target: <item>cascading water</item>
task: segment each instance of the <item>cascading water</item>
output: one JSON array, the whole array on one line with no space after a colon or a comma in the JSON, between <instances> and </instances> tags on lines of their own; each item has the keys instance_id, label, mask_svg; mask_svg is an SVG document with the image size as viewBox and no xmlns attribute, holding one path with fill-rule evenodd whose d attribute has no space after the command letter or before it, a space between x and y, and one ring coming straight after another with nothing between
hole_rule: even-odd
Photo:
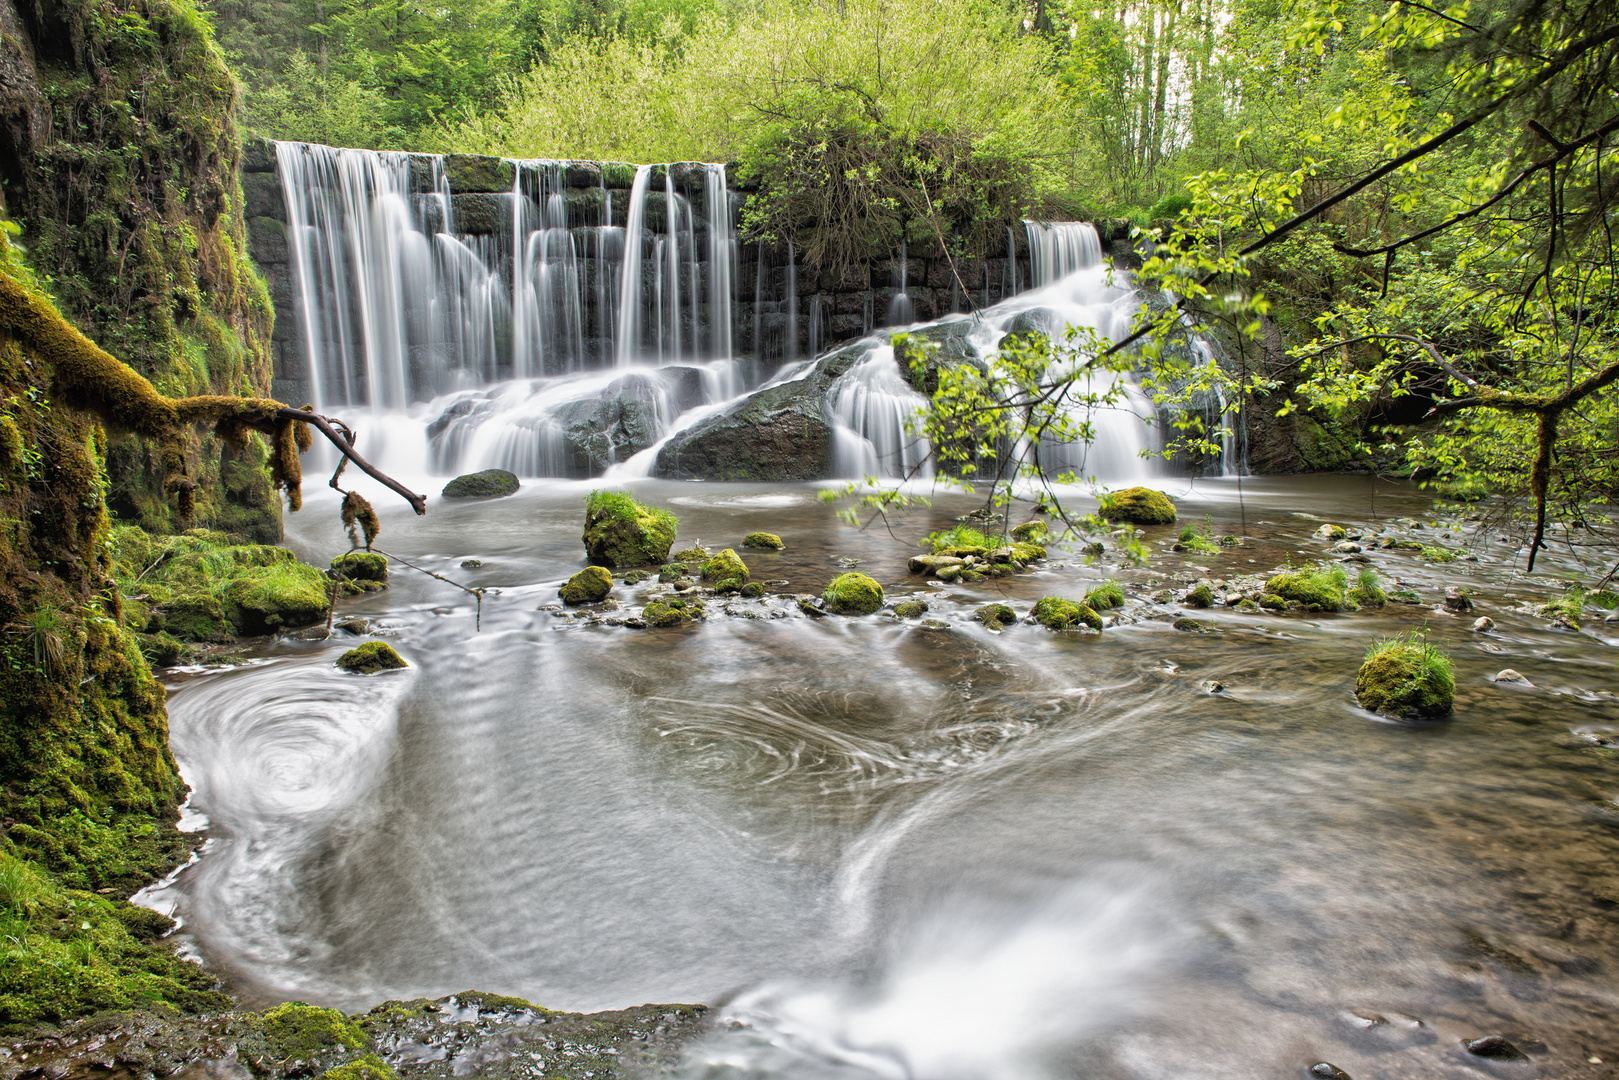
<instances>
[{"instance_id":1,"label":"cascading water","mask_svg":"<svg viewBox=\"0 0 1619 1080\"><path fill-rule=\"evenodd\" d=\"M1047 286L1076 271L1097 265L1102 261L1101 241L1095 228L1091 223L1075 222L1042 222L1025 220L1029 244L1032 285L1036 288Z\"/></svg>"}]
</instances>

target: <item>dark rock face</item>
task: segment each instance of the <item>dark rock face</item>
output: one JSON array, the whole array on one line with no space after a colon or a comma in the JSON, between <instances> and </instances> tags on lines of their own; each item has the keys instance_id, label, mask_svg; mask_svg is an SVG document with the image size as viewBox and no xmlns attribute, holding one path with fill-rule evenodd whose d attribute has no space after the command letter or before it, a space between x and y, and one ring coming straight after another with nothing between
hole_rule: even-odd
<instances>
[{"instance_id":1,"label":"dark rock face","mask_svg":"<svg viewBox=\"0 0 1619 1080\"><path fill-rule=\"evenodd\" d=\"M492 469L457 477L448 483L441 492L443 496L451 498L491 498L508 496L515 493L520 486L517 476L509 471L498 469Z\"/></svg>"},{"instance_id":2,"label":"dark rock face","mask_svg":"<svg viewBox=\"0 0 1619 1080\"><path fill-rule=\"evenodd\" d=\"M1527 1056L1506 1038L1498 1035L1490 1035L1464 1043L1468 1052L1476 1056L1494 1060L1511 1061L1523 1061L1528 1060Z\"/></svg>"},{"instance_id":3,"label":"dark rock face","mask_svg":"<svg viewBox=\"0 0 1619 1080\"><path fill-rule=\"evenodd\" d=\"M658 455L652 475L669 479L795 481L829 478L833 467L833 427L825 406L825 397L833 382L847 371L866 351L858 344L826 356L803 378L761 389L726 412L709 418L669 440Z\"/></svg>"},{"instance_id":4,"label":"dark rock face","mask_svg":"<svg viewBox=\"0 0 1619 1080\"><path fill-rule=\"evenodd\" d=\"M644 376L629 376L608 386L598 397L565 405L555 415L575 456L575 466L580 476L593 476L653 445L658 437L658 409L660 397L664 397L675 414L701 403L701 381L696 368L670 368L657 373L661 383L654 383Z\"/></svg>"},{"instance_id":5,"label":"dark rock face","mask_svg":"<svg viewBox=\"0 0 1619 1080\"><path fill-rule=\"evenodd\" d=\"M509 229L512 215L509 196L490 193L453 194L451 201L453 229L457 234L478 235L491 235Z\"/></svg>"}]
</instances>

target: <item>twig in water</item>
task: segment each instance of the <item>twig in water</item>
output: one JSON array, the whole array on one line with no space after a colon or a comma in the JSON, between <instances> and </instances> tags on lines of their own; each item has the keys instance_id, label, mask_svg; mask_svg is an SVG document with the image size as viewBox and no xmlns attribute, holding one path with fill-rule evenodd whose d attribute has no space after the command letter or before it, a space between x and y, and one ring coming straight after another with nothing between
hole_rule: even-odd
<instances>
[{"instance_id":1,"label":"twig in water","mask_svg":"<svg viewBox=\"0 0 1619 1080\"><path fill-rule=\"evenodd\" d=\"M402 558L373 547L371 551L402 564L455 587L474 596L477 606L476 620L475 625L476 629L481 630L481 602L485 591L482 587L477 588L469 587L442 575L414 564Z\"/></svg>"}]
</instances>

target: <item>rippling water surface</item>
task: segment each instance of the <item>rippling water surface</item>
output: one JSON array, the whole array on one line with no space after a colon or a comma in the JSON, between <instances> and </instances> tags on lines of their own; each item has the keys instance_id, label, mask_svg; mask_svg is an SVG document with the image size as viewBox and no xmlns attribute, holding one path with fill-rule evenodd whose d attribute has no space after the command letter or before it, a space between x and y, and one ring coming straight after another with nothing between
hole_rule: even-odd
<instances>
[{"instance_id":1,"label":"rippling water surface","mask_svg":"<svg viewBox=\"0 0 1619 1080\"><path fill-rule=\"evenodd\" d=\"M978 603L1071 594L1114 575L1139 597L1170 581L1256 572L1322 555L1316 518L1378 527L1431 506L1411 488L1316 478L1198 484L1181 513L1250 539L1244 547L1189 561L1167 552L1170 529L1149 533L1157 554L1145 572L1090 565L1056 551L1047 570L1017 579L932 589L904 572L916 538L974 505L956 496L889 532L841 525L807 487L642 483L637 494L681 515L681 540L728 547L756 528L782 534L787 552L746 554L754 575L815 593L852 558L894 595L925 593L946 629L882 618L809 620L779 604L732 604L740 614L665 632L589 626L539 610L581 561L582 486L547 481L497 503L434 503L426 519L386 509L383 548L492 591L478 632L466 594L400 569L390 591L346 604L382 626L411 669L365 680L332 665L347 641L269 644L253 666L178 681L171 703L173 744L213 838L170 895L195 947L252 1000L296 998L348 1008L475 987L575 1010L674 1000L718 1002L731 1024L691 1051L691 1074L992 1080L1016 1077L1290 1077L1325 1058L1358 1077L1619 1076L1619 759L1589 736L1619 729L1614 628L1555 632L1528 607L1548 584L1523 578L1505 546L1481 545L1481 560L1430 568L1405 553L1375 552L1376 566L1433 598L1429 605L1334 616L1248 616L1217 610L1215 635L1180 634L1140 603L1100 636L1057 635L1023 624L993 634L969 619ZM1353 673L1372 638L1425 623L1457 663L1457 713L1441 725L1388 724L1356 707ZM344 549L332 501L318 496L289 521L292 546L319 562ZM1443 584L1468 583L1500 630L1483 637L1437 607ZM1465 1054L1459 1039L1502 1033L1532 1052L1531 1066L1496 1066ZM1488 681L1511 665L1536 688Z\"/></svg>"}]
</instances>

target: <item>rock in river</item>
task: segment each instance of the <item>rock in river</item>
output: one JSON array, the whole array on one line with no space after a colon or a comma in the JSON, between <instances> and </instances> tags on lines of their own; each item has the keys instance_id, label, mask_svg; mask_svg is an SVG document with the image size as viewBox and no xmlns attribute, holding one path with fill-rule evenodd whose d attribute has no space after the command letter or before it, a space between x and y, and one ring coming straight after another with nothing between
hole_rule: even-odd
<instances>
[{"instance_id":1,"label":"rock in river","mask_svg":"<svg viewBox=\"0 0 1619 1080\"><path fill-rule=\"evenodd\" d=\"M442 490L442 496L450 498L494 498L512 495L519 489L520 483L516 474L500 469L489 469L477 473L465 474L450 481Z\"/></svg>"}]
</instances>

